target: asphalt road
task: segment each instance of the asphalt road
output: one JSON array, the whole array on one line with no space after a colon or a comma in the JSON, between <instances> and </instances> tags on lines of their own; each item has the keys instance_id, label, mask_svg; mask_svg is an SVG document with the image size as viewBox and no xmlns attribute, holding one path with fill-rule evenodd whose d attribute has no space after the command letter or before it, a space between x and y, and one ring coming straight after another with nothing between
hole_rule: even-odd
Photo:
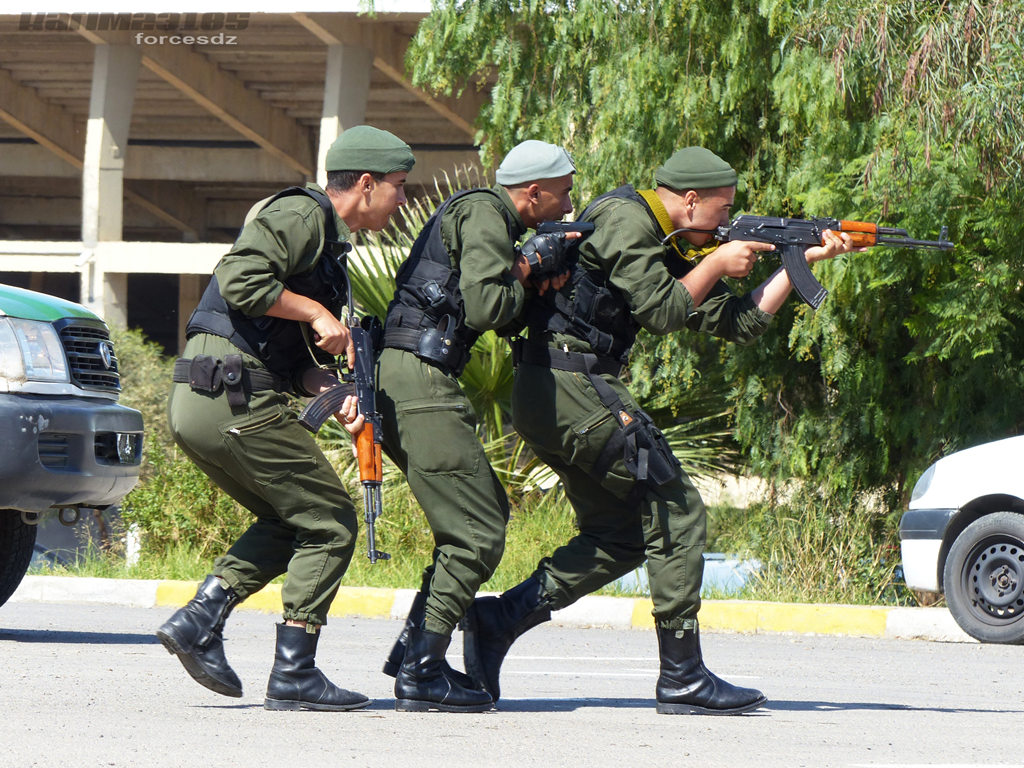
<instances>
[{"instance_id":1,"label":"asphalt road","mask_svg":"<svg viewBox=\"0 0 1024 768\"><path fill-rule=\"evenodd\" d=\"M320 643L319 664L334 682L374 698L371 708L353 713L268 712L262 709L264 687L273 658L275 616L238 612L230 620L226 634L228 657L246 686L244 699L226 699L196 685L151 634L170 611L103 606L20 603L0 607L0 766L125 766L129 767L309 765L355 766L586 766L817 766L1024 766L1024 648L832 637L708 634L703 637L707 666L733 682L762 689L771 701L762 711L741 717L657 716L652 699L657 672L656 640L653 632L537 628L518 641L505 665L500 711L475 715L395 713L391 679L377 671L401 624L385 620L332 620Z\"/></svg>"}]
</instances>

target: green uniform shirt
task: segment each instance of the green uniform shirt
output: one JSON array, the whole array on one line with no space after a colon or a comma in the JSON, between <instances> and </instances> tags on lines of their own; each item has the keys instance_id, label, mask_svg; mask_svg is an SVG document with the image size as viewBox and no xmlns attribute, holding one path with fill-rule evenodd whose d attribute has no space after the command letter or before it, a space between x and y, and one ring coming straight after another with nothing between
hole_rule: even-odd
<instances>
[{"instance_id":1,"label":"green uniform shirt","mask_svg":"<svg viewBox=\"0 0 1024 768\"><path fill-rule=\"evenodd\" d=\"M304 195L293 195L275 201L259 212L244 228L232 248L221 260L214 271L217 276L221 294L229 306L253 317L265 315L285 289L284 282L289 276L308 273L315 268L323 248L326 235L320 207L316 201ZM332 210L339 242L348 242L351 233L344 221ZM323 193L323 189L311 182L306 188Z\"/></svg>"},{"instance_id":2,"label":"green uniform shirt","mask_svg":"<svg viewBox=\"0 0 1024 768\"><path fill-rule=\"evenodd\" d=\"M579 262L586 269L602 272L623 295L635 321L653 335L664 335L686 327L742 344L749 344L765 332L773 316L757 307L750 295L735 296L721 280L712 289L703 303L695 308L689 292L681 282L671 275L665 260L679 257L660 241L663 237L643 205L632 200L613 198L604 202L587 218L595 224L595 230L579 247ZM588 343L569 335L555 334L553 340L558 347L567 346L570 351L592 352Z\"/></svg>"},{"instance_id":3,"label":"green uniform shirt","mask_svg":"<svg viewBox=\"0 0 1024 768\"><path fill-rule=\"evenodd\" d=\"M265 201L256 204L246 218L246 224L230 251L223 257L214 270L221 294L228 306L252 317L264 316L285 290L285 282L290 276L306 274L315 269L324 247L326 235L321 206L316 201L306 195L292 195L277 200L261 209ZM347 242L351 235L349 228L332 207L335 228L339 242ZM330 365L335 361L332 355L312 347L319 363ZM324 193L323 189L311 182L306 188ZM301 379L301 371L297 371L292 380L297 386ZM315 364L310 356L307 369Z\"/></svg>"},{"instance_id":4,"label":"green uniform shirt","mask_svg":"<svg viewBox=\"0 0 1024 768\"><path fill-rule=\"evenodd\" d=\"M486 192L469 194L452 204L442 216L441 225L442 240L452 260L453 268L460 270L460 286L465 308L467 326L481 332L502 328L512 322L522 311L528 293L510 273L515 257L514 244L528 230L506 190L498 184L493 189L501 200ZM512 220L511 239L505 216Z\"/></svg>"}]
</instances>

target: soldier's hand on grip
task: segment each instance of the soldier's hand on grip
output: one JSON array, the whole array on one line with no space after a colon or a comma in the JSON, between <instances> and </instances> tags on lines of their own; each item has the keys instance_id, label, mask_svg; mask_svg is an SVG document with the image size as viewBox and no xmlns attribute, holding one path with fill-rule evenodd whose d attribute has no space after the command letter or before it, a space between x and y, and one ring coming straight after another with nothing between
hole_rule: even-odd
<instances>
[{"instance_id":1,"label":"soldier's hand on grip","mask_svg":"<svg viewBox=\"0 0 1024 768\"><path fill-rule=\"evenodd\" d=\"M314 335L314 343L321 349L335 356L346 355L350 369L354 361L355 349L349 328L325 309L322 313L318 313L310 322Z\"/></svg>"},{"instance_id":2,"label":"soldier's hand on grip","mask_svg":"<svg viewBox=\"0 0 1024 768\"><path fill-rule=\"evenodd\" d=\"M749 274L757 260L759 252L776 250L774 245L753 241L728 241L717 248L706 258L714 258L724 277L741 278Z\"/></svg>"}]
</instances>

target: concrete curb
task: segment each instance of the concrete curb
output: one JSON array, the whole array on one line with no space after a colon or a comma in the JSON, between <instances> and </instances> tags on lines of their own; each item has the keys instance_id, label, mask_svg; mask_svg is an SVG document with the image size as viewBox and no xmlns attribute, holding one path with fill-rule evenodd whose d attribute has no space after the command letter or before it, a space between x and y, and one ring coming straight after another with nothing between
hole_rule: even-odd
<instances>
[{"instance_id":1,"label":"concrete curb","mask_svg":"<svg viewBox=\"0 0 1024 768\"><path fill-rule=\"evenodd\" d=\"M977 642L962 631L945 608L896 608L817 604L795 604L724 600L704 600L700 614L702 630L714 632L815 634L926 640L946 642ZM26 576L10 602L63 602L174 608L183 606L196 592L198 582L125 580L50 576ZM589 596L552 615L553 625L579 628L654 629L650 599ZM405 619L416 590L341 587L330 609L329 616ZM280 585L270 585L241 604L236 610L282 613Z\"/></svg>"}]
</instances>

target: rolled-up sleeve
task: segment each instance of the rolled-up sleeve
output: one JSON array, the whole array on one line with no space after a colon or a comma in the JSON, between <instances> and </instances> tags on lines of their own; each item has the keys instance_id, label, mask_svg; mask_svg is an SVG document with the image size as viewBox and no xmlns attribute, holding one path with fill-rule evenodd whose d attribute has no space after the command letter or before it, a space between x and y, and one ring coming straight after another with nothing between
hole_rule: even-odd
<instances>
[{"instance_id":1,"label":"rolled-up sleeve","mask_svg":"<svg viewBox=\"0 0 1024 768\"><path fill-rule=\"evenodd\" d=\"M441 225L460 273L459 287L464 301L467 325L477 331L495 330L508 325L522 312L527 297L523 286L509 273L515 258L514 246L510 241L506 220L493 203L486 199L467 199L458 202L448 213Z\"/></svg>"},{"instance_id":2,"label":"rolled-up sleeve","mask_svg":"<svg viewBox=\"0 0 1024 768\"><path fill-rule=\"evenodd\" d=\"M283 281L290 275L303 271L303 263L313 261L319 252L323 237L306 214L293 210L265 210L246 226L233 247L221 260L215 269L221 294L227 304L251 317L262 316L273 306L285 289Z\"/></svg>"}]
</instances>

